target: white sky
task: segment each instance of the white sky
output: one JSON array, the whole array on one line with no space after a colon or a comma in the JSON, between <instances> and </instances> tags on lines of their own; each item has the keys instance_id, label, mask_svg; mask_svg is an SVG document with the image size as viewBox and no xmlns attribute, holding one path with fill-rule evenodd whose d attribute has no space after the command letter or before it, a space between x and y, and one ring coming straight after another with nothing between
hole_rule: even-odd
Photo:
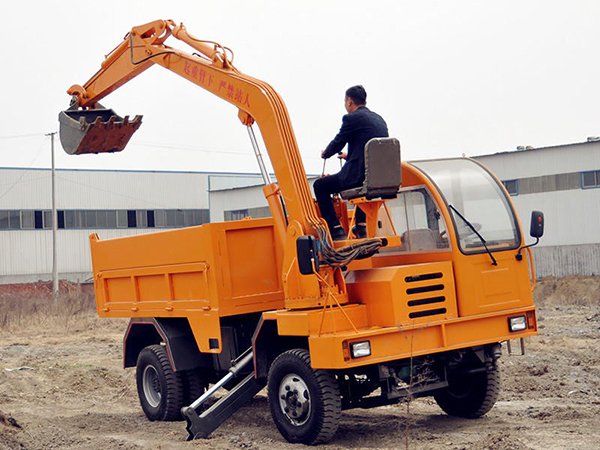
<instances>
[{"instance_id":1,"label":"white sky","mask_svg":"<svg viewBox=\"0 0 600 450\"><path fill-rule=\"evenodd\" d=\"M600 63L598 48L600 41L600 2L576 0L432 1L233 1L64 1L0 1L2 53L0 79L0 166L49 167L49 140L42 135L58 129L57 113L68 106L67 87L87 81L99 67L105 55L118 44L132 27L157 19L170 19L184 23L194 36L218 41L234 50L237 69L270 83L285 99L307 171L320 174L322 166L319 154L339 129L343 113L343 94L348 85L363 84L368 92L368 106L386 119L391 135L400 138L404 159L413 159L485 154L514 149L518 145L545 146L585 141L588 136L599 135ZM253 172L258 170L247 135L234 107L156 65L101 101L122 115L144 114L144 123L125 150L120 154L69 156L57 145L57 167ZM171 37L167 44L187 50L184 44ZM337 162L328 162L328 172L337 171ZM26 138L6 138L14 135L32 135Z\"/></svg>"}]
</instances>

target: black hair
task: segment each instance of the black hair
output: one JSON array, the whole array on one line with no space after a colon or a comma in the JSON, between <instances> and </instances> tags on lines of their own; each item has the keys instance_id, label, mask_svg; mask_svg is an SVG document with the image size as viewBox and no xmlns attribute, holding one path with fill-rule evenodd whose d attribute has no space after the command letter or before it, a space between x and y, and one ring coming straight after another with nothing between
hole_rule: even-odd
<instances>
[{"instance_id":1,"label":"black hair","mask_svg":"<svg viewBox=\"0 0 600 450\"><path fill-rule=\"evenodd\" d=\"M366 103L367 94L366 91L362 85L356 85L347 89L345 94L347 98L350 98L357 106L365 105Z\"/></svg>"}]
</instances>

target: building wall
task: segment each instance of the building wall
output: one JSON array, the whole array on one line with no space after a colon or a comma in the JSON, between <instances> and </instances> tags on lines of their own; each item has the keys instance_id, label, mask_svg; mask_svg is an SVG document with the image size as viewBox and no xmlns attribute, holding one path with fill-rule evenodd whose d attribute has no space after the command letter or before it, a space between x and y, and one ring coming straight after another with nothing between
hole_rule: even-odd
<instances>
[{"instance_id":1,"label":"building wall","mask_svg":"<svg viewBox=\"0 0 600 450\"><path fill-rule=\"evenodd\" d=\"M211 190L210 194L210 218L211 222L218 222L228 220L227 212L249 209L266 208L268 204L263 192L261 185L219 190ZM313 184L316 178L312 177L308 180L311 192L313 192Z\"/></svg>"},{"instance_id":2,"label":"building wall","mask_svg":"<svg viewBox=\"0 0 600 450\"><path fill-rule=\"evenodd\" d=\"M179 209L209 210L208 173L81 170L60 170L56 171L56 204L58 210L167 210ZM0 284L25 282L51 279L52 267L52 233L50 229L30 229L14 230L0 229ZM58 269L61 279L81 281L91 277L91 263L89 247L89 234L98 233L101 239L112 238L160 231L166 228L106 228L102 229L58 229L57 234ZM49 169L24 169L0 168L0 211L13 210L51 210L51 173Z\"/></svg>"},{"instance_id":3,"label":"building wall","mask_svg":"<svg viewBox=\"0 0 600 450\"><path fill-rule=\"evenodd\" d=\"M600 169L600 141L587 142L521 151L514 151L473 157L481 162L497 174L501 174L502 179L514 179L547 175Z\"/></svg>"},{"instance_id":4,"label":"building wall","mask_svg":"<svg viewBox=\"0 0 600 450\"><path fill-rule=\"evenodd\" d=\"M600 219L600 188L582 188L581 173L600 169L600 142L587 142L577 144L480 156L475 158L491 170L502 180L518 180L518 194L511 197L520 219L527 243L533 242L533 238L529 237L531 210L543 211L545 218L545 232L538 246L533 248L537 276L563 276L576 274L585 275L600 274L600 227L598 223Z\"/></svg>"},{"instance_id":5,"label":"building wall","mask_svg":"<svg viewBox=\"0 0 600 450\"><path fill-rule=\"evenodd\" d=\"M210 222L220 222L225 221L225 212L253 208L267 207L268 204L262 190L262 186L253 186L244 188L230 189L210 192Z\"/></svg>"},{"instance_id":6,"label":"building wall","mask_svg":"<svg viewBox=\"0 0 600 450\"><path fill-rule=\"evenodd\" d=\"M50 230L35 230L21 231L9 230L0 232L0 246L2 253L0 260L0 284L46 281L52 279L52 234ZM89 235L96 231L102 239L107 239L159 231L154 229L99 230L58 230L57 235L57 250L59 278L81 283L92 276Z\"/></svg>"},{"instance_id":7,"label":"building wall","mask_svg":"<svg viewBox=\"0 0 600 450\"><path fill-rule=\"evenodd\" d=\"M79 170L59 170L56 174L57 209L145 209L175 207L182 208L208 208L208 175L203 173L169 172L105 171ZM15 185L8 193L0 198L0 209L33 209L38 208L47 209L51 207L51 175L49 169L11 169L1 168L0 173L0 197L11 185Z\"/></svg>"}]
</instances>

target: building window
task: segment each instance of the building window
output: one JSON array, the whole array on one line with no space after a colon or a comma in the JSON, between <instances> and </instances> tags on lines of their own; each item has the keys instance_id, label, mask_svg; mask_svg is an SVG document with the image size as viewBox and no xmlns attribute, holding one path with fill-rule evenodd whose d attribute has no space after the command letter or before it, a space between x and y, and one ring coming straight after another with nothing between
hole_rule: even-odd
<instances>
[{"instance_id":1,"label":"building window","mask_svg":"<svg viewBox=\"0 0 600 450\"><path fill-rule=\"evenodd\" d=\"M42 229L43 227L43 216L42 211L35 211L34 213L35 229Z\"/></svg>"},{"instance_id":2,"label":"building window","mask_svg":"<svg viewBox=\"0 0 600 450\"><path fill-rule=\"evenodd\" d=\"M21 228L20 217L20 211L9 211L9 229L19 229Z\"/></svg>"},{"instance_id":3,"label":"building window","mask_svg":"<svg viewBox=\"0 0 600 450\"><path fill-rule=\"evenodd\" d=\"M155 226L155 212L152 210L148 210L147 212L146 210L147 220L147 226L151 228L154 228Z\"/></svg>"},{"instance_id":4,"label":"building window","mask_svg":"<svg viewBox=\"0 0 600 450\"><path fill-rule=\"evenodd\" d=\"M155 213L155 227L165 227L166 225L166 211L164 210L156 210Z\"/></svg>"},{"instance_id":5,"label":"building window","mask_svg":"<svg viewBox=\"0 0 600 450\"><path fill-rule=\"evenodd\" d=\"M241 209L239 210L225 211L224 213L225 221L241 220L242 219L249 216L249 214L248 209Z\"/></svg>"},{"instance_id":6,"label":"building window","mask_svg":"<svg viewBox=\"0 0 600 450\"><path fill-rule=\"evenodd\" d=\"M0 229L9 229L9 211L0 211Z\"/></svg>"},{"instance_id":7,"label":"building window","mask_svg":"<svg viewBox=\"0 0 600 450\"><path fill-rule=\"evenodd\" d=\"M118 210L117 212L116 210L117 218L117 228L127 228L128 226L128 214L126 210Z\"/></svg>"},{"instance_id":8,"label":"building window","mask_svg":"<svg viewBox=\"0 0 600 450\"><path fill-rule=\"evenodd\" d=\"M33 229L35 226L35 216L34 211L21 211L21 228L24 229Z\"/></svg>"},{"instance_id":9,"label":"building window","mask_svg":"<svg viewBox=\"0 0 600 450\"><path fill-rule=\"evenodd\" d=\"M57 210L57 228L62 229L104 229L127 228L152 228L156 227L177 228L199 225L209 222L209 210L205 209L199 210L171 209L167 210ZM0 210L0 230L52 229L52 210Z\"/></svg>"},{"instance_id":10,"label":"building window","mask_svg":"<svg viewBox=\"0 0 600 450\"><path fill-rule=\"evenodd\" d=\"M64 229L65 227L65 211L61 210L58 210L57 213L57 225L58 229Z\"/></svg>"},{"instance_id":11,"label":"building window","mask_svg":"<svg viewBox=\"0 0 600 450\"><path fill-rule=\"evenodd\" d=\"M589 188L600 187L600 171L589 171L581 173L581 178L582 188Z\"/></svg>"},{"instance_id":12,"label":"building window","mask_svg":"<svg viewBox=\"0 0 600 450\"><path fill-rule=\"evenodd\" d=\"M193 225L201 225L209 222L209 210L194 210L193 213L194 217L193 221Z\"/></svg>"},{"instance_id":13,"label":"building window","mask_svg":"<svg viewBox=\"0 0 600 450\"><path fill-rule=\"evenodd\" d=\"M136 226L139 228L146 228L148 225L147 216L147 211L145 210L137 210L136 213Z\"/></svg>"},{"instance_id":14,"label":"building window","mask_svg":"<svg viewBox=\"0 0 600 450\"><path fill-rule=\"evenodd\" d=\"M52 227L52 211L45 210L44 212L43 210L43 228L46 229L51 229Z\"/></svg>"},{"instance_id":15,"label":"building window","mask_svg":"<svg viewBox=\"0 0 600 450\"><path fill-rule=\"evenodd\" d=\"M137 215L135 210L128 210L127 213L127 224L128 228L136 228L137 226Z\"/></svg>"},{"instance_id":16,"label":"building window","mask_svg":"<svg viewBox=\"0 0 600 450\"><path fill-rule=\"evenodd\" d=\"M106 224L107 228L116 228L117 224L117 212L113 210L110 210L106 211Z\"/></svg>"},{"instance_id":17,"label":"building window","mask_svg":"<svg viewBox=\"0 0 600 450\"><path fill-rule=\"evenodd\" d=\"M514 196L518 195L518 180L514 179L516 180L508 180L502 181L503 184L510 196Z\"/></svg>"},{"instance_id":18,"label":"building window","mask_svg":"<svg viewBox=\"0 0 600 450\"><path fill-rule=\"evenodd\" d=\"M96 228L97 224L96 219L96 213L95 209L90 211L86 211L84 212L85 222L85 228Z\"/></svg>"}]
</instances>

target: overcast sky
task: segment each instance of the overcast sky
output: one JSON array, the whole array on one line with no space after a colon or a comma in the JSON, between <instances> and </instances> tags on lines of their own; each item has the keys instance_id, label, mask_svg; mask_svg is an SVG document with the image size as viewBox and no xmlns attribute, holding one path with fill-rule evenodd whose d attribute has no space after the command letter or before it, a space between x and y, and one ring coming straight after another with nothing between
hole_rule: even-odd
<instances>
[{"instance_id":1,"label":"overcast sky","mask_svg":"<svg viewBox=\"0 0 600 450\"><path fill-rule=\"evenodd\" d=\"M391 135L401 139L403 160L485 154L515 149L519 145L546 146L585 141L588 136L599 135L600 75L600 1L565 1L351 1L160 1L40 1L0 1L2 52L0 79L0 167L46 167L50 166L48 132L58 130L57 113L69 105L68 86L84 83L95 73L106 54L115 47L132 27L160 18L183 22L194 36L217 41L235 50L235 66L244 73L268 82L282 95L289 110L306 169L313 173L321 173L320 152L338 131L343 113L343 92L352 84L363 84L368 91L368 106L386 119ZM57 141L57 168L89 168L253 172L258 170L247 135L234 107L157 65L101 101L122 115L144 114L144 123L121 154L68 156ZM172 37L166 44L187 50L184 44ZM327 172L338 170L337 161L329 160Z\"/></svg>"}]
</instances>

